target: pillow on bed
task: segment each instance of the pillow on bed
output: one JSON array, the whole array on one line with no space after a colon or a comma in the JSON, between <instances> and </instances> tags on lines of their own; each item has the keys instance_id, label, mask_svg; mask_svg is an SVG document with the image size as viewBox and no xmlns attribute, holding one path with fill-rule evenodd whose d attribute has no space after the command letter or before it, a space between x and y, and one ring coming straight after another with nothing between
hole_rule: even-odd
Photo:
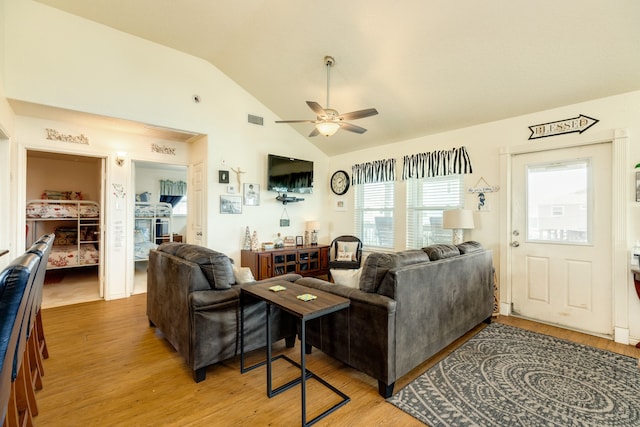
<instances>
[{"instance_id":1,"label":"pillow on bed","mask_svg":"<svg viewBox=\"0 0 640 427\"><path fill-rule=\"evenodd\" d=\"M137 244L143 243L146 241L144 237L143 231L140 229L135 229L134 232L134 243Z\"/></svg>"},{"instance_id":2,"label":"pillow on bed","mask_svg":"<svg viewBox=\"0 0 640 427\"><path fill-rule=\"evenodd\" d=\"M74 228L68 228L58 227L55 231L54 245L73 245L77 243L77 230Z\"/></svg>"}]
</instances>

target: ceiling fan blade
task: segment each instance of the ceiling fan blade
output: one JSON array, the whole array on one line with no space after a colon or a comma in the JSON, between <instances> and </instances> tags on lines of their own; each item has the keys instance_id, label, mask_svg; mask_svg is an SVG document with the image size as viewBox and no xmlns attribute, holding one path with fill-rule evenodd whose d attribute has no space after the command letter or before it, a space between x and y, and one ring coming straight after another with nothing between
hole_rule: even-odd
<instances>
[{"instance_id":1,"label":"ceiling fan blade","mask_svg":"<svg viewBox=\"0 0 640 427\"><path fill-rule=\"evenodd\" d=\"M348 131L353 132L360 134L366 133L367 129L365 129L365 128L348 123L342 122L340 123L339 123L341 128Z\"/></svg>"},{"instance_id":2,"label":"ceiling fan blade","mask_svg":"<svg viewBox=\"0 0 640 427\"><path fill-rule=\"evenodd\" d=\"M368 108L370 109L365 109L347 113L340 115L338 118L342 120L353 120L372 116L378 114L378 111L374 108Z\"/></svg>"},{"instance_id":3,"label":"ceiling fan blade","mask_svg":"<svg viewBox=\"0 0 640 427\"><path fill-rule=\"evenodd\" d=\"M312 137L316 136L320 134L317 128L314 127L314 128L308 136L311 137Z\"/></svg>"},{"instance_id":4,"label":"ceiling fan blade","mask_svg":"<svg viewBox=\"0 0 640 427\"><path fill-rule=\"evenodd\" d=\"M275 121L275 123L316 123L316 121L314 120L283 120L279 121Z\"/></svg>"},{"instance_id":5,"label":"ceiling fan blade","mask_svg":"<svg viewBox=\"0 0 640 427\"><path fill-rule=\"evenodd\" d=\"M327 117L327 113L326 112L317 102L311 101L306 101L306 102L310 109L314 111L317 115L323 117Z\"/></svg>"}]
</instances>

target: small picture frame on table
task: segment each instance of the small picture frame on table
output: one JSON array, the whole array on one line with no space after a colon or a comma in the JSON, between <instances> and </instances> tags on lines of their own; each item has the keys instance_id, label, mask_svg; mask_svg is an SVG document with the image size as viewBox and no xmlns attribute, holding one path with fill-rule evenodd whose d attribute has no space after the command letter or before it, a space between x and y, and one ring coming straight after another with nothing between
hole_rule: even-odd
<instances>
[{"instance_id":1,"label":"small picture frame on table","mask_svg":"<svg viewBox=\"0 0 640 427\"><path fill-rule=\"evenodd\" d=\"M296 246L303 246L303 236L296 236Z\"/></svg>"}]
</instances>

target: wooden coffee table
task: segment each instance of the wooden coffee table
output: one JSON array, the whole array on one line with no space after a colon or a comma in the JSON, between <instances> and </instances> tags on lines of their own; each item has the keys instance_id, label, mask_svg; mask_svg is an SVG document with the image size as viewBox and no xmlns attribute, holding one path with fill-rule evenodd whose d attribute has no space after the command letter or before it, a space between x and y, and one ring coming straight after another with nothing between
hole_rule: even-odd
<instances>
[{"instance_id":1,"label":"wooden coffee table","mask_svg":"<svg viewBox=\"0 0 640 427\"><path fill-rule=\"evenodd\" d=\"M265 301L267 314L266 329L267 344L266 349L266 360L246 368L244 366L244 334L243 305L241 301L241 374L266 364L267 368L267 396L270 398L301 383L301 398L302 426L310 426L350 401L349 397L310 371L306 369L305 350L306 321L313 319L347 308L350 303L349 299L315 289L306 287L285 281L276 281L246 286L242 290L242 296L248 296ZM284 355L272 357L271 348L271 326L270 317L272 305L300 319L300 335L301 347L300 364ZM306 380L313 378L341 397L341 401L309 421L306 420ZM272 377L271 362L281 358L301 369L301 376L275 389L272 389ZM309 301L302 301L296 297L304 294L312 294L317 298ZM279 285L287 289L275 292L269 288Z\"/></svg>"}]
</instances>

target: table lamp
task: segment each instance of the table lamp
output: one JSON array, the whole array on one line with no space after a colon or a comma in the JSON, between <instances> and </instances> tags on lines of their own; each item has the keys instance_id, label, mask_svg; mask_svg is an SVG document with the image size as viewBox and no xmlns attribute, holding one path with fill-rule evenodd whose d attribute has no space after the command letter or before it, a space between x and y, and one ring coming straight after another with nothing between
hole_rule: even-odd
<instances>
[{"instance_id":1,"label":"table lamp","mask_svg":"<svg viewBox=\"0 0 640 427\"><path fill-rule=\"evenodd\" d=\"M318 244L317 239L317 234L320 227L320 222L318 221L307 221L306 224L306 231L310 231L311 233L311 245L316 245Z\"/></svg>"},{"instance_id":2,"label":"table lamp","mask_svg":"<svg viewBox=\"0 0 640 427\"><path fill-rule=\"evenodd\" d=\"M453 210L449 210L443 211L443 229L453 229L453 244L459 244L464 241L463 237L464 229L473 229L474 227L473 211L464 209L457 209Z\"/></svg>"}]
</instances>

